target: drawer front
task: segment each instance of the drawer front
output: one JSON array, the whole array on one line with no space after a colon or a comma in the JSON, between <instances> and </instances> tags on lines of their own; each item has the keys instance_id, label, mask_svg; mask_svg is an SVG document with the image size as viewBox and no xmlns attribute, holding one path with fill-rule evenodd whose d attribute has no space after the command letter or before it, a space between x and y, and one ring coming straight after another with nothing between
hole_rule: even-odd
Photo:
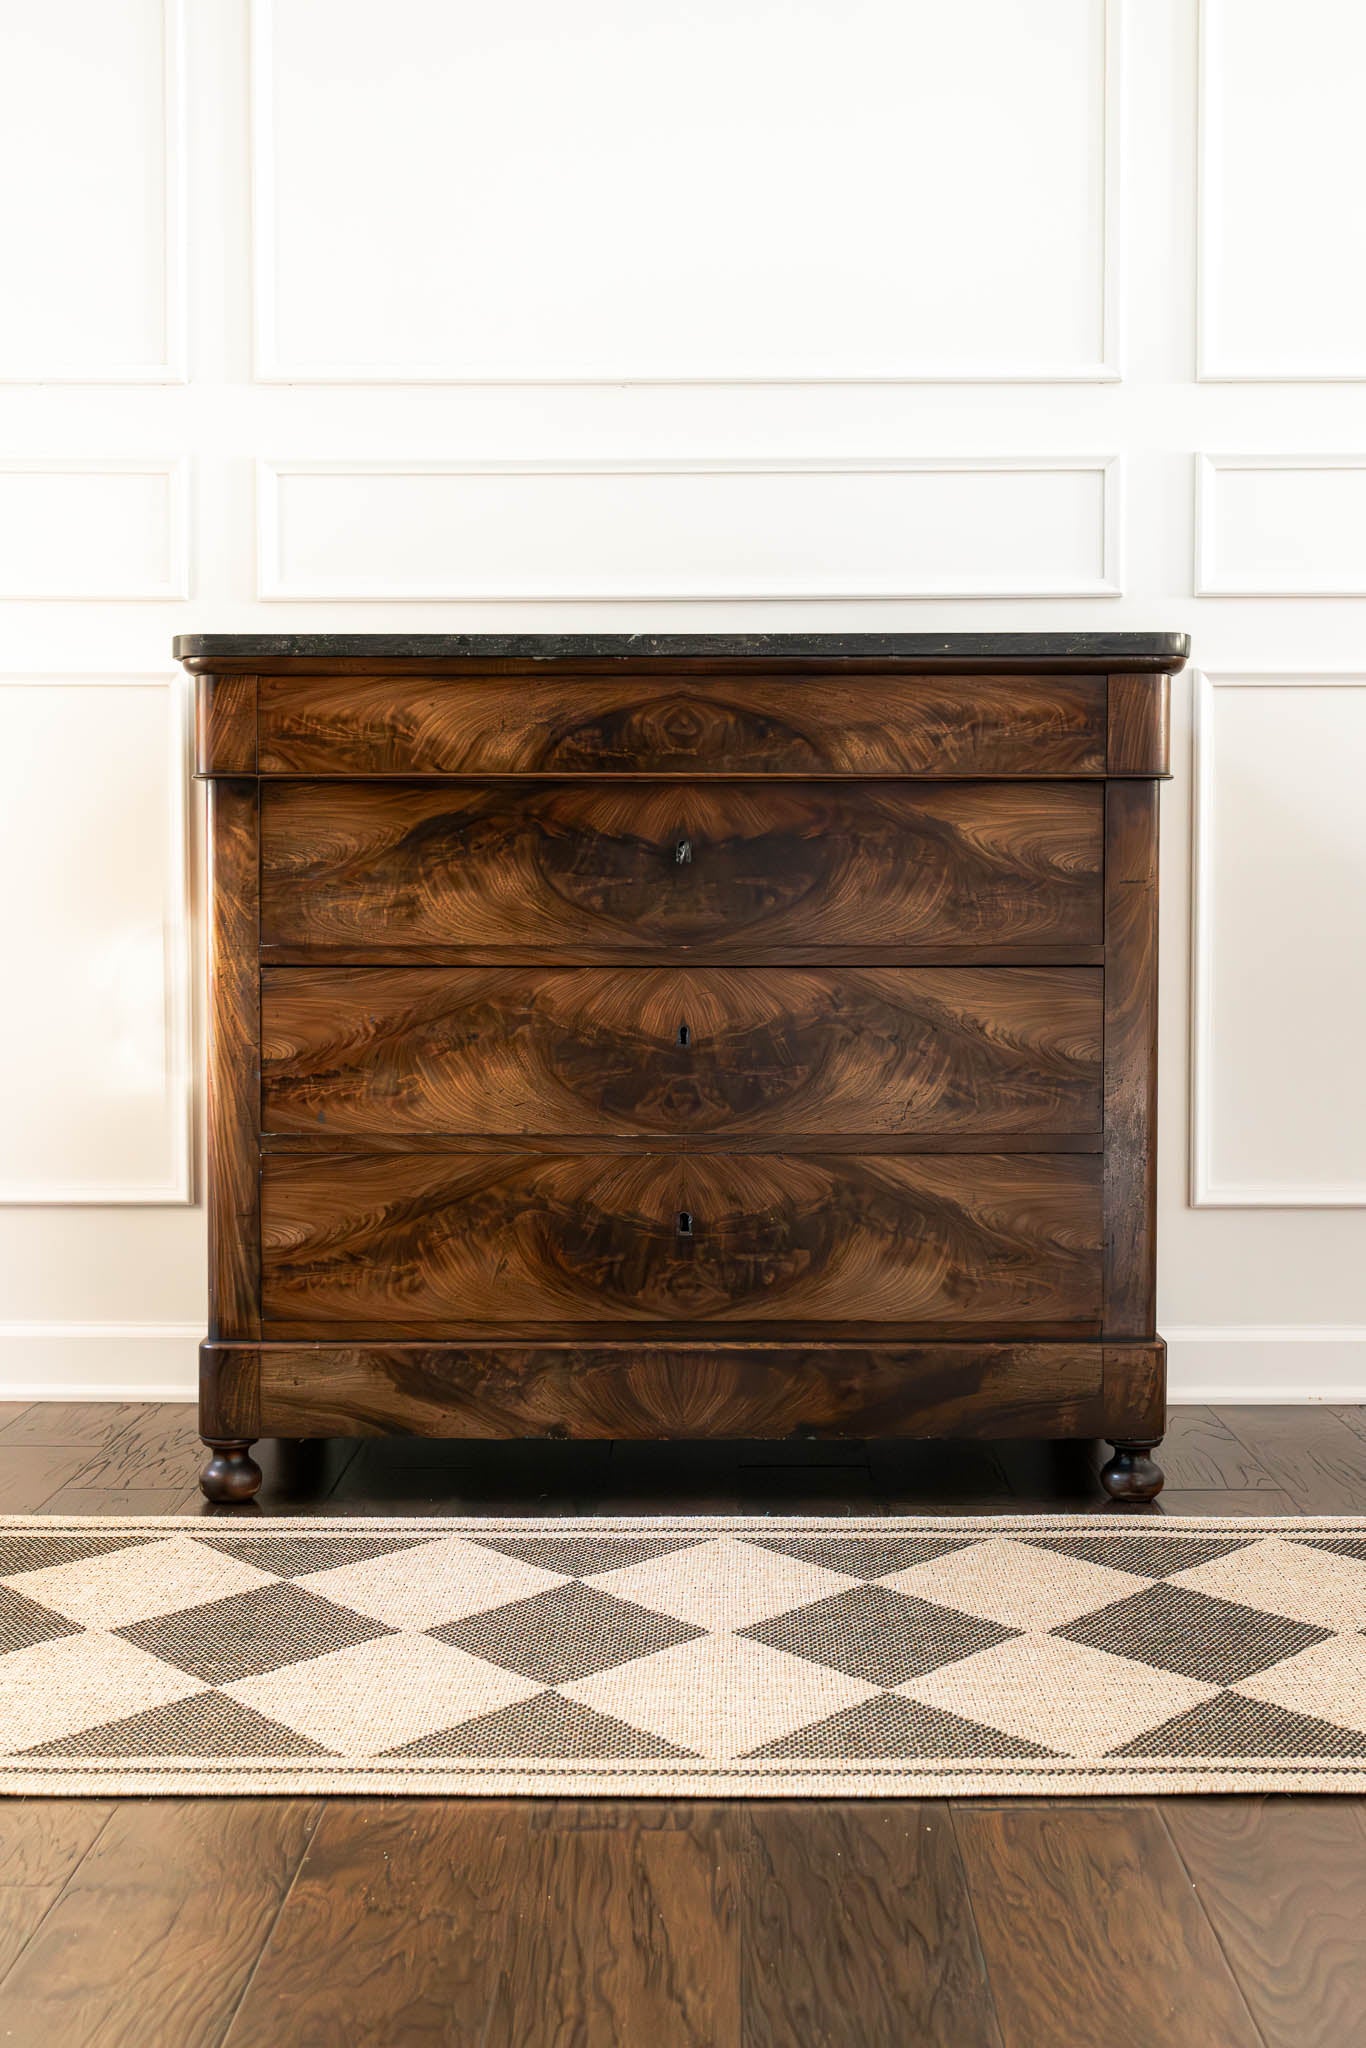
<instances>
[{"instance_id":1,"label":"drawer front","mask_svg":"<svg viewBox=\"0 0 1366 2048\"><path fill-rule=\"evenodd\" d=\"M693 953L719 960L938 945L1099 944L1102 933L1102 785L1089 783L778 783L506 784L489 787L287 782L263 786L261 935L264 945L396 950L427 945L461 949L476 957L600 959Z\"/></svg>"},{"instance_id":2,"label":"drawer front","mask_svg":"<svg viewBox=\"0 0 1366 2048\"><path fill-rule=\"evenodd\" d=\"M265 1334L293 1335L345 1325L358 1334L496 1326L708 1323L881 1327L1096 1324L1101 1300L1101 1161L1097 1155L649 1155L631 1158L462 1154L267 1157L262 1166L262 1261Z\"/></svg>"},{"instance_id":3,"label":"drawer front","mask_svg":"<svg viewBox=\"0 0 1366 2048\"><path fill-rule=\"evenodd\" d=\"M289 775L708 774L1019 775L1104 773L1107 688L1103 677L949 676L663 676L657 672L606 678L548 674L441 678L411 674L337 677L262 676L259 687L259 763L262 773Z\"/></svg>"},{"instance_id":4,"label":"drawer front","mask_svg":"<svg viewBox=\"0 0 1366 2048\"><path fill-rule=\"evenodd\" d=\"M278 1134L537 1136L552 1138L783 1135L1087 1133L1099 1131L1103 977L1098 969L968 968L679 968L267 967L262 980L263 1130Z\"/></svg>"}]
</instances>

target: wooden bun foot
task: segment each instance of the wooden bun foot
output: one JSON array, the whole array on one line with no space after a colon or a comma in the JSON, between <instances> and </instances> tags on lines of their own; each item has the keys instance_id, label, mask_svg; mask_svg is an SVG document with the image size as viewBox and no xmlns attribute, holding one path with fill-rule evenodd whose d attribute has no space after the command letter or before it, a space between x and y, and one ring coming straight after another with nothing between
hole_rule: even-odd
<instances>
[{"instance_id":1,"label":"wooden bun foot","mask_svg":"<svg viewBox=\"0 0 1366 2048\"><path fill-rule=\"evenodd\" d=\"M1165 1474L1150 1453L1160 1445L1161 1439L1147 1440L1111 1440L1114 1454L1100 1472L1101 1483L1112 1500L1124 1504L1143 1504L1154 1500L1163 1487Z\"/></svg>"},{"instance_id":2,"label":"wooden bun foot","mask_svg":"<svg viewBox=\"0 0 1366 2048\"><path fill-rule=\"evenodd\" d=\"M205 1438L204 1442L212 1454L199 1473L199 1484L206 1498L214 1503L239 1504L251 1501L262 1483L262 1471L250 1455L250 1441L216 1441Z\"/></svg>"}]
</instances>

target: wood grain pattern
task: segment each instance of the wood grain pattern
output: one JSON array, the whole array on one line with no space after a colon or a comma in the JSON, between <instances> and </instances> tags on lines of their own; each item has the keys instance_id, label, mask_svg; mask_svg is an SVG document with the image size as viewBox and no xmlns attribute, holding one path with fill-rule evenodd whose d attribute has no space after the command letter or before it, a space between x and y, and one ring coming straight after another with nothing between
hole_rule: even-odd
<instances>
[{"instance_id":1,"label":"wood grain pattern","mask_svg":"<svg viewBox=\"0 0 1366 2048\"><path fill-rule=\"evenodd\" d=\"M201 777L232 777L256 775L258 764L257 718L257 677L253 674L200 674L195 677L195 773Z\"/></svg>"},{"instance_id":2,"label":"wood grain pattern","mask_svg":"<svg viewBox=\"0 0 1366 2048\"><path fill-rule=\"evenodd\" d=\"M910 1343L672 1342L643 1339L627 1344L497 1343L454 1345L263 1344L233 1353L260 1376L260 1426L269 1435L410 1433L430 1437L503 1438L652 1439L1097 1436L1103 1420L1100 1346L1086 1343Z\"/></svg>"},{"instance_id":3,"label":"wood grain pattern","mask_svg":"<svg viewBox=\"0 0 1366 2048\"><path fill-rule=\"evenodd\" d=\"M549 1137L724 1135L728 1142L755 1134L1098 1132L1100 1123L1101 977L1097 970L968 969L680 969L266 968L262 982L262 1121L267 1133L538 1135Z\"/></svg>"},{"instance_id":4,"label":"wood grain pattern","mask_svg":"<svg viewBox=\"0 0 1366 2048\"><path fill-rule=\"evenodd\" d=\"M1261 2048L1258 2032L1158 1815L1151 1809L1111 1802L1101 1807L1064 1802L1058 1808L956 1806L953 1818L965 1865L1005 2048L1036 2048L1062 2042L1078 2048Z\"/></svg>"},{"instance_id":5,"label":"wood grain pattern","mask_svg":"<svg viewBox=\"0 0 1366 2048\"><path fill-rule=\"evenodd\" d=\"M1160 1440L1164 1434L1166 1418L1166 1346L1160 1338L1144 1343L1105 1344L1104 1351L1104 1434L1108 1439Z\"/></svg>"},{"instance_id":6,"label":"wood grain pattern","mask_svg":"<svg viewBox=\"0 0 1366 2048\"><path fill-rule=\"evenodd\" d=\"M1100 1160L1094 1155L858 1156L834 1155L527 1156L474 1153L268 1157L262 1185L263 1320L268 1333L277 1324L381 1324L636 1321L955 1323L1094 1321L1100 1310Z\"/></svg>"},{"instance_id":7,"label":"wood grain pattern","mask_svg":"<svg viewBox=\"0 0 1366 2048\"><path fill-rule=\"evenodd\" d=\"M1102 939L1102 791L1091 783L582 783L420 786L283 782L262 785L262 937L269 946L437 944L467 948L477 958L500 946L574 962L654 951L669 958L747 959L773 948L815 948L814 958L860 946L1016 943L1093 944Z\"/></svg>"},{"instance_id":8,"label":"wood grain pattern","mask_svg":"<svg viewBox=\"0 0 1366 2048\"><path fill-rule=\"evenodd\" d=\"M769 775L1091 775L1105 769L1105 688L1097 678L991 676L907 677L885 674L756 676L742 672L664 678L651 670L605 679L542 671L511 687L504 676L473 671L455 680L424 675L420 668L399 676L262 677L260 705L261 772L282 775L764 774Z\"/></svg>"},{"instance_id":9,"label":"wood grain pattern","mask_svg":"<svg viewBox=\"0 0 1366 2048\"><path fill-rule=\"evenodd\" d=\"M1346 2044L1361 2037L1366 2013L1366 1838L1360 1802L1305 1798L1260 1800L1206 1799L1163 1801L1162 1813L1247 2000L1267 2048L1314 2048L1314 2044Z\"/></svg>"},{"instance_id":10,"label":"wood grain pattern","mask_svg":"<svg viewBox=\"0 0 1366 2048\"><path fill-rule=\"evenodd\" d=\"M1109 775L1166 778L1170 773L1170 679L1168 675L1113 674L1108 678L1106 771Z\"/></svg>"},{"instance_id":11,"label":"wood grain pattern","mask_svg":"<svg viewBox=\"0 0 1366 2048\"><path fill-rule=\"evenodd\" d=\"M316 1801L241 1798L130 1800L121 1804L0 1988L0 2041L79 2044L79 2048L145 2048L153 2040L185 2048L217 2048L298 1866L319 1811Z\"/></svg>"},{"instance_id":12,"label":"wood grain pattern","mask_svg":"<svg viewBox=\"0 0 1366 2048\"><path fill-rule=\"evenodd\" d=\"M504 1973L509 1915L523 1899L524 1856L515 1802L395 1798L331 1800L222 2048L327 2048L343 2042L354 2048L441 2048L457 2043L513 2044L497 2017L512 1992Z\"/></svg>"},{"instance_id":13,"label":"wood grain pattern","mask_svg":"<svg viewBox=\"0 0 1366 2048\"><path fill-rule=\"evenodd\" d=\"M1106 929L1104 1117L1105 1121L1105 1336L1136 1340L1154 1335L1156 1276L1155 1215L1156 1191L1157 866L1157 788L1151 781L1117 782L1106 785Z\"/></svg>"},{"instance_id":14,"label":"wood grain pattern","mask_svg":"<svg viewBox=\"0 0 1366 2048\"><path fill-rule=\"evenodd\" d=\"M216 780L210 784L208 823L209 863L209 1010L207 1044L207 1162L209 1243L209 1331L215 1337L259 1335L259 804L256 783L243 780Z\"/></svg>"},{"instance_id":15,"label":"wood grain pattern","mask_svg":"<svg viewBox=\"0 0 1366 2048\"><path fill-rule=\"evenodd\" d=\"M30 1801L8 1800L4 1828L0 1835L0 1983L23 1950L102 1831L114 1809L111 1802L92 1799L43 1798Z\"/></svg>"},{"instance_id":16,"label":"wood grain pattern","mask_svg":"<svg viewBox=\"0 0 1366 2048\"><path fill-rule=\"evenodd\" d=\"M560 2048L560 2044L668 2043L670 2048L743 2048L750 2037L742 2022L742 1963L737 1924L743 1877L722 1808L700 1805L670 1826L629 1823L586 1828L529 1830L528 1910L515 1916L508 1939L506 2020L487 2037L513 2048Z\"/></svg>"},{"instance_id":17,"label":"wood grain pattern","mask_svg":"<svg viewBox=\"0 0 1366 2048\"><path fill-rule=\"evenodd\" d=\"M1366 1499L1366 1441L1334 1414L1318 1406L1307 1411L1291 1405L1257 1407L1226 1407L1221 1411L1227 1426L1245 1446L1256 1448L1256 1456L1265 1473L1307 1513L1361 1513Z\"/></svg>"},{"instance_id":18,"label":"wood grain pattern","mask_svg":"<svg viewBox=\"0 0 1366 2048\"><path fill-rule=\"evenodd\" d=\"M758 1801L747 1812L757 1868L742 1896L748 1983L744 2048L858 2041L858 2048L907 2048L908 2043L962 2044L962 2048L1000 2048L1000 2039L964 1876L946 1804L915 1801ZM762 1965L777 1954L785 1959L781 1970Z\"/></svg>"}]
</instances>

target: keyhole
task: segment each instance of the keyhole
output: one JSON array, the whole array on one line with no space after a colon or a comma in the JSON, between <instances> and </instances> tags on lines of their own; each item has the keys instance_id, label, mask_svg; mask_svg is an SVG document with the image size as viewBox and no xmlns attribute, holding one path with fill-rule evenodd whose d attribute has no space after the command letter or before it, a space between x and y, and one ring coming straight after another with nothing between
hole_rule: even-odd
<instances>
[{"instance_id":1,"label":"keyhole","mask_svg":"<svg viewBox=\"0 0 1366 2048\"><path fill-rule=\"evenodd\" d=\"M678 1212L676 1228L679 1237L691 1237L693 1233L693 1219L691 1213L687 1211Z\"/></svg>"},{"instance_id":2,"label":"keyhole","mask_svg":"<svg viewBox=\"0 0 1366 2048\"><path fill-rule=\"evenodd\" d=\"M677 1045L682 1048L689 1048L691 1041L689 1025L685 1022L680 1024L677 1035Z\"/></svg>"},{"instance_id":3,"label":"keyhole","mask_svg":"<svg viewBox=\"0 0 1366 2048\"><path fill-rule=\"evenodd\" d=\"M685 838L676 843L675 856L676 864L689 864L692 860L692 848L689 840Z\"/></svg>"}]
</instances>

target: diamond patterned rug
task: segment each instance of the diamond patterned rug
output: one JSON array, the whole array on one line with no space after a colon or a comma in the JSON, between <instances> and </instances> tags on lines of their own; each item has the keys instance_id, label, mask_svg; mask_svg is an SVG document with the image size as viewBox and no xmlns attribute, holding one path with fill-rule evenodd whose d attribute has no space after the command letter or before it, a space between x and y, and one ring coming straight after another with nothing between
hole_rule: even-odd
<instances>
[{"instance_id":1,"label":"diamond patterned rug","mask_svg":"<svg viewBox=\"0 0 1366 2048\"><path fill-rule=\"evenodd\" d=\"M314 1520L310 1518L0 1519L0 1792L272 1792L750 1796L1347 1790L1366 1789L1366 1518L1205 1520L1107 1515L1089 1517Z\"/></svg>"}]
</instances>

